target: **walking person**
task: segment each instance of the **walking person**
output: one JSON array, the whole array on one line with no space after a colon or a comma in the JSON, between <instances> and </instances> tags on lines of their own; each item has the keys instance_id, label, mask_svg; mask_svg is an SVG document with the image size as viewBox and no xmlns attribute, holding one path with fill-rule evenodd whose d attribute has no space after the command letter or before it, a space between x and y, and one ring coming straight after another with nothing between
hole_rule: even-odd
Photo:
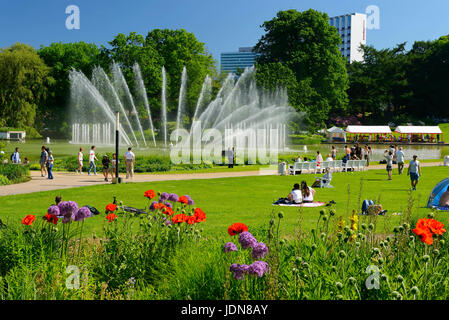
<instances>
[{"instance_id":1,"label":"walking person","mask_svg":"<svg viewBox=\"0 0 449 320\"><path fill-rule=\"evenodd\" d=\"M82 146L79 150L78 155L78 169L76 171L77 173L82 174L83 162L83 149Z\"/></svg>"},{"instance_id":2,"label":"walking person","mask_svg":"<svg viewBox=\"0 0 449 320\"><path fill-rule=\"evenodd\" d=\"M94 146L92 146L90 151L89 154L89 166L88 175L90 175L92 168L94 172L94 175L97 175L96 170L96 168L95 161L98 160L95 155L95 151L96 147Z\"/></svg>"},{"instance_id":3,"label":"walking person","mask_svg":"<svg viewBox=\"0 0 449 320\"><path fill-rule=\"evenodd\" d=\"M117 159L116 154L117 153L113 153L111 161L111 165L110 172L111 179L115 176L116 172Z\"/></svg>"},{"instance_id":4,"label":"walking person","mask_svg":"<svg viewBox=\"0 0 449 320\"><path fill-rule=\"evenodd\" d=\"M103 157L102 161L103 169L103 174L105 179L103 180L107 182L108 180L109 169L110 161L109 157L105 154Z\"/></svg>"},{"instance_id":5,"label":"walking person","mask_svg":"<svg viewBox=\"0 0 449 320\"><path fill-rule=\"evenodd\" d=\"M384 156L387 161L387 164L386 169L388 173L388 180L392 180L392 171L393 155L392 151L385 150Z\"/></svg>"},{"instance_id":6,"label":"walking person","mask_svg":"<svg viewBox=\"0 0 449 320\"><path fill-rule=\"evenodd\" d=\"M398 166L398 173L401 174L403 173L404 163L404 154L402 150L402 147L399 147L399 149L396 153L397 162Z\"/></svg>"},{"instance_id":7,"label":"walking person","mask_svg":"<svg viewBox=\"0 0 449 320\"><path fill-rule=\"evenodd\" d=\"M337 150L335 146L332 146L331 149L331 155L334 161L335 159L336 161L336 156Z\"/></svg>"},{"instance_id":8,"label":"walking person","mask_svg":"<svg viewBox=\"0 0 449 320\"><path fill-rule=\"evenodd\" d=\"M14 164L18 164L22 161L20 159L19 148L17 147L16 146L15 151L11 156L11 162Z\"/></svg>"},{"instance_id":9,"label":"walking person","mask_svg":"<svg viewBox=\"0 0 449 320\"><path fill-rule=\"evenodd\" d=\"M368 145L365 145L364 149L363 150L363 156L366 161L366 167L369 167L370 155L370 150Z\"/></svg>"},{"instance_id":10,"label":"walking person","mask_svg":"<svg viewBox=\"0 0 449 320\"><path fill-rule=\"evenodd\" d=\"M234 164L234 153L233 149L230 148L232 147L229 147L227 152L228 164L228 168L233 168Z\"/></svg>"},{"instance_id":11,"label":"walking person","mask_svg":"<svg viewBox=\"0 0 449 320\"><path fill-rule=\"evenodd\" d=\"M130 176L131 180L133 177L133 169L135 162L135 156L133 152L131 151L132 149L133 148L129 147L127 152L124 154L124 158L126 166L126 178L127 180Z\"/></svg>"},{"instance_id":12,"label":"walking person","mask_svg":"<svg viewBox=\"0 0 449 320\"><path fill-rule=\"evenodd\" d=\"M414 154L413 159L409 164L407 175L409 175L411 180L411 182L412 190L416 190L416 187L418 183L420 176L422 175L421 172L420 162L416 159L418 158L416 154L415 156Z\"/></svg>"},{"instance_id":13,"label":"walking person","mask_svg":"<svg viewBox=\"0 0 449 320\"><path fill-rule=\"evenodd\" d=\"M41 177L43 177L47 175L48 174L47 172L46 165L48 158L48 153L45 146L42 146L41 151L40 159Z\"/></svg>"},{"instance_id":14,"label":"walking person","mask_svg":"<svg viewBox=\"0 0 449 320\"><path fill-rule=\"evenodd\" d=\"M48 154L47 167L48 175L48 179L54 179L52 172L54 162L54 158L51 151L49 151Z\"/></svg>"}]
</instances>

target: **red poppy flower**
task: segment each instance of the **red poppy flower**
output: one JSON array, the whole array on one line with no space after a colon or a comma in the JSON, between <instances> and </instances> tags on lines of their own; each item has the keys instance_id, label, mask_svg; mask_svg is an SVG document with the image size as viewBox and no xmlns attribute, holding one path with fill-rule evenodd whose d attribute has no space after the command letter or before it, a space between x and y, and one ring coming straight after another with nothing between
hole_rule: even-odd
<instances>
[{"instance_id":1,"label":"red poppy flower","mask_svg":"<svg viewBox=\"0 0 449 320\"><path fill-rule=\"evenodd\" d=\"M245 224L241 223L235 223L229 227L228 229L228 233L231 237L232 236L239 234L243 232L248 231L248 227Z\"/></svg>"},{"instance_id":2,"label":"red poppy flower","mask_svg":"<svg viewBox=\"0 0 449 320\"><path fill-rule=\"evenodd\" d=\"M186 196L180 196L178 200L178 202L185 204L189 203L188 202L188 200Z\"/></svg>"},{"instance_id":3,"label":"red poppy flower","mask_svg":"<svg viewBox=\"0 0 449 320\"><path fill-rule=\"evenodd\" d=\"M106 212L111 212L111 213L117 210L117 205L111 203L107 205L105 209L106 209Z\"/></svg>"},{"instance_id":4,"label":"red poppy flower","mask_svg":"<svg viewBox=\"0 0 449 320\"><path fill-rule=\"evenodd\" d=\"M446 229L442 228L444 227L444 224L434 219L429 219L428 223L428 227L433 234L442 235L445 231L446 233Z\"/></svg>"},{"instance_id":5,"label":"red poppy flower","mask_svg":"<svg viewBox=\"0 0 449 320\"><path fill-rule=\"evenodd\" d=\"M116 218L117 220L117 215L116 215L112 213L111 213L107 215L106 218L109 222L111 222L115 220Z\"/></svg>"},{"instance_id":6,"label":"red poppy flower","mask_svg":"<svg viewBox=\"0 0 449 320\"><path fill-rule=\"evenodd\" d=\"M44 221L45 219L48 223L52 223L56 225L59 219L58 218L56 215L52 215L47 213L44 217Z\"/></svg>"},{"instance_id":7,"label":"red poppy flower","mask_svg":"<svg viewBox=\"0 0 449 320\"><path fill-rule=\"evenodd\" d=\"M170 216L174 214L174 212L172 208L166 206L165 205L163 209L162 207L162 211L165 215L166 214Z\"/></svg>"},{"instance_id":8,"label":"red poppy flower","mask_svg":"<svg viewBox=\"0 0 449 320\"><path fill-rule=\"evenodd\" d=\"M197 223L198 221L198 223L206 220L206 215L200 208L196 208L194 211L194 216Z\"/></svg>"},{"instance_id":9,"label":"red poppy flower","mask_svg":"<svg viewBox=\"0 0 449 320\"><path fill-rule=\"evenodd\" d=\"M161 209L162 209L166 208L165 204L161 203L156 203L154 206L154 207L156 210Z\"/></svg>"},{"instance_id":10,"label":"red poppy flower","mask_svg":"<svg viewBox=\"0 0 449 320\"><path fill-rule=\"evenodd\" d=\"M31 225L35 220L35 215L27 215L26 217L22 219L22 224L27 225Z\"/></svg>"},{"instance_id":11,"label":"red poppy flower","mask_svg":"<svg viewBox=\"0 0 449 320\"><path fill-rule=\"evenodd\" d=\"M177 224L182 223L186 221L187 217L185 214L178 214L176 215L171 219L173 223Z\"/></svg>"},{"instance_id":12,"label":"red poppy flower","mask_svg":"<svg viewBox=\"0 0 449 320\"><path fill-rule=\"evenodd\" d=\"M155 198L156 195L154 190L147 190L146 192L145 190L144 197L148 197L146 198L151 199Z\"/></svg>"},{"instance_id":13,"label":"red poppy flower","mask_svg":"<svg viewBox=\"0 0 449 320\"><path fill-rule=\"evenodd\" d=\"M197 222L195 217L193 216L187 216L185 222L186 222L191 225L195 224Z\"/></svg>"},{"instance_id":14,"label":"red poppy flower","mask_svg":"<svg viewBox=\"0 0 449 320\"><path fill-rule=\"evenodd\" d=\"M433 240L432 233L427 229L420 228L416 228L412 230L419 238L421 241L429 245L433 244Z\"/></svg>"}]
</instances>

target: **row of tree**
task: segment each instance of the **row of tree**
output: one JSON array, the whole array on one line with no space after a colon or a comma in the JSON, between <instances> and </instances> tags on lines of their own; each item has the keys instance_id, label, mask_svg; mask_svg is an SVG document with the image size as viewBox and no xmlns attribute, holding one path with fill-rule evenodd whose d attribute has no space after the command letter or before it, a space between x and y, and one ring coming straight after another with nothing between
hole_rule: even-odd
<instances>
[{"instance_id":1,"label":"row of tree","mask_svg":"<svg viewBox=\"0 0 449 320\"><path fill-rule=\"evenodd\" d=\"M259 55L256 65L258 84L268 90L283 86L287 88L291 105L298 110L306 112L309 129L316 129L332 124L332 119L357 115L357 120L363 123L390 121L400 124L417 119L423 119L430 114L436 118L449 117L449 98L448 81L445 77L449 70L449 37L445 36L435 41L416 42L410 51L405 51L405 43L394 48L379 50L368 46L362 47L365 57L364 62L347 63L339 51L341 39L336 29L328 24L328 15L311 9L302 13L295 10L280 11L272 20L262 23L265 32L254 49ZM219 72L212 56L193 34L183 30L154 29L145 36L135 33L117 35L106 47L82 42L72 43L55 43L37 50L25 44L17 44L5 49L0 49L0 126L23 127L33 127L39 130L48 129L55 135L61 136L69 132L67 115L70 93L69 71L74 68L90 76L94 67L98 65L108 71L111 62L116 61L121 65L127 82L133 87L132 67L136 61L140 64L155 122L157 127L161 102L162 66L167 70L167 82L168 111L174 113L177 107L182 68L186 65L188 76L187 109L192 115L204 79L208 73L213 79L214 92L217 92L225 75Z\"/></svg>"}]
</instances>

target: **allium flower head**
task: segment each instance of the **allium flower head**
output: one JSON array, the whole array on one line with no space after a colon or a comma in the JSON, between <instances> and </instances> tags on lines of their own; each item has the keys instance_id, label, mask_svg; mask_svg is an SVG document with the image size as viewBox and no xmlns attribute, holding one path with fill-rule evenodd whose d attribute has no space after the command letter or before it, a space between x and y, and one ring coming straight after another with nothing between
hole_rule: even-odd
<instances>
[{"instance_id":1,"label":"allium flower head","mask_svg":"<svg viewBox=\"0 0 449 320\"><path fill-rule=\"evenodd\" d=\"M261 277L265 274L270 272L270 268L267 262L263 261L256 261L250 265L248 270L248 274L252 275L256 275L260 277Z\"/></svg>"},{"instance_id":2,"label":"allium flower head","mask_svg":"<svg viewBox=\"0 0 449 320\"><path fill-rule=\"evenodd\" d=\"M74 221L82 221L92 216L92 214L89 208L84 206L77 211L77 212L74 217Z\"/></svg>"},{"instance_id":3,"label":"allium flower head","mask_svg":"<svg viewBox=\"0 0 449 320\"><path fill-rule=\"evenodd\" d=\"M243 279L244 274L248 274L249 266L245 264L239 265L241 264L235 264L235 263L230 266L230 271L234 273L234 278L238 280Z\"/></svg>"},{"instance_id":4,"label":"allium flower head","mask_svg":"<svg viewBox=\"0 0 449 320\"><path fill-rule=\"evenodd\" d=\"M265 243L259 242L261 243L258 243L253 247L252 256L255 259L264 258L267 253L268 255L268 248Z\"/></svg>"},{"instance_id":5,"label":"allium flower head","mask_svg":"<svg viewBox=\"0 0 449 320\"><path fill-rule=\"evenodd\" d=\"M168 199L169 200L173 202L177 202L179 199L178 195L174 193L170 193Z\"/></svg>"},{"instance_id":6,"label":"allium flower head","mask_svg":"<svg viewBox=\"0 0 449 320\"><path fill-rule=\"evenodd\" d=\"M224 245L223 251L227 253L230 252L234 252L238 251L237 247L233 242L229 242Z\"/></svg>"},{"instance_id":7,"label":"allium flower head","mask_svg":"<svg viewBox=\"0 0 449 320\"><path fill-rule=\"evenodd\" d=\"M241 245L243 249L253 248L257 243L258 243L256 239L252 234L247 231L240 233L239 238L239 242Z\"/></svg>"},{"instance_id":8,"label":"allium flower head","mask_svg":"<svg viewBox=\"0 0 449 320\"><path fill-rule=\"evenodd\" d=\"M163 192L160 196L159 199L160 201L164 201L168 199L169 198L169 194L167 192Z\"/></svg>"},{"instance_id":9,"label":"allium flower head","mask_svg":"<svg viewBox=\"0 0 449 320\"><path fill-rule=\"evenodd\" d=\"M149 207L149 210L153 212L156 210L156 206L158 203L157 201L153 201Z\"/></svg>"},{"instance_id":10,"label":"allium flower head","mask_svg":"<svg viewBox=\"0 0 449 320\"><path fill-rule=\"evenodd\" d=\"M58 204L59 209L60 213L63 217L63 223L67 223L74 219L75 215L77 212L79 208L77 203L73 201L63 201Z\"/></svg>"},{"instance_id":11,"label":"allium flower head","mask_svg":"<svg viewBox=\"0 0 449 320\"><path fill-rule=\"evenodd\" d=\"M48 214L58 216L60 215L60 210L58 206L56 205L52 205L48 208L47 212Z\"/></svg>"}]
</instances>

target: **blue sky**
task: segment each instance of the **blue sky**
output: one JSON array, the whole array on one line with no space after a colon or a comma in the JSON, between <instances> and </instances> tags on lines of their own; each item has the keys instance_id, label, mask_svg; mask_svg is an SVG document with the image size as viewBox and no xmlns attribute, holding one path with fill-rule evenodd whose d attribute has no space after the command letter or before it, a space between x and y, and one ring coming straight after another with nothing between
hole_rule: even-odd
<instances>
[{"instance_id":1,"label":"blue sky","mask_svg":"<svg viewBox=\"0 0 449 320\"><path fill-rule=\"evenodd\" d=\"M24 0L0 0L0 47L5 47L17 42L27 43L37 48L55 42L66 42L83 41L106 45L116 34L134 31L143 34L154 28L183 28L195 34L204 43L218 61L221 52L235 51L241 46L253 46L264 32L260 26L263 22L272 18L279 10L296 9L301 11L311 8L326 12L331 16L357 12L364 13L367 6L376 5L380 10L380 30L367 30L367 43L378 48L391 47L398 43L407 41L409 46L416 40L432 40L449 33L449 1L445 0L311 0L67 0L42 0L38 1ZM81 26L79 30L67 30L65 26L66 15L65 10L67 6L74 4L80 8Z\"/></svg>"}]
</instances>

